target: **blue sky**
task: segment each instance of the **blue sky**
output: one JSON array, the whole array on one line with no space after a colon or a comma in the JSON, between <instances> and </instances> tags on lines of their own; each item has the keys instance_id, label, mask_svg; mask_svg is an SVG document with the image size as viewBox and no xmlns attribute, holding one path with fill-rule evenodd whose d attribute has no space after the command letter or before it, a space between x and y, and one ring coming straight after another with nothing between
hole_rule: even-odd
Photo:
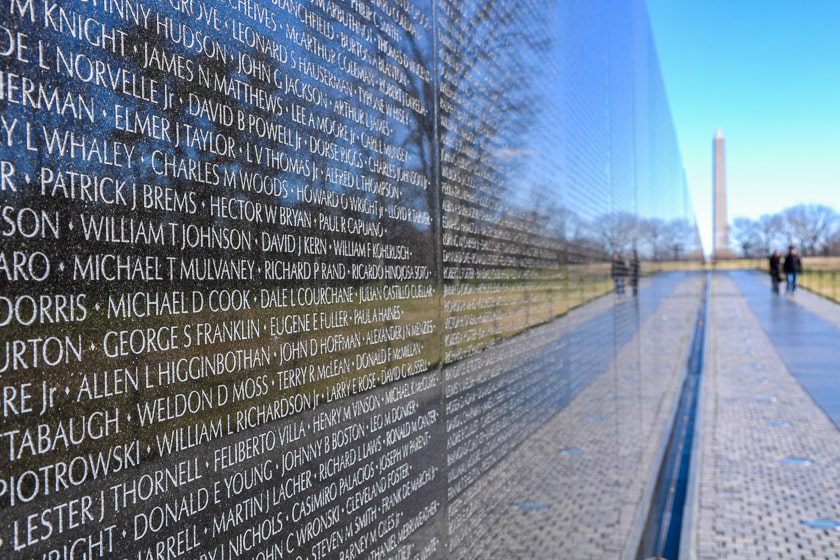
<instances>
[{"instance_id":1,"label":"blue sky","mask_svg":"<svg viewBox=\"0 0 840 560\"><path fill-rule=\"evenodd\" d=\"M711 144L716 127L721 127L726 135L730 220L741 215L756 217L802 202L828 204L840 210L840 0L648 0L651 23L692 197L707 250L711 226Z\"/></svg>"}]
</instances>

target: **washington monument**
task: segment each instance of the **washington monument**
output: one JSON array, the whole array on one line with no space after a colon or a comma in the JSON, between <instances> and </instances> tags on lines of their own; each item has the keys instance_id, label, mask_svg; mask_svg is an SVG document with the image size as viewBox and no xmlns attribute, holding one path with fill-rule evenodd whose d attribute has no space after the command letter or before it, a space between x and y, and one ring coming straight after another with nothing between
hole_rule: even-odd
<instances>
[{"instance_id":1,"label":"washington monument","mask_svg":"<svg viewBox=\"0 0 840 560\"><path fill-rule=\"evenodd\" d=\"M716 132L713 144L713 240L712 255L714 259L729 258L733 256L729 247L727 201L726 180L725 149L725 139L722 131L719 127Z\"/></svg>"}]
</instances>

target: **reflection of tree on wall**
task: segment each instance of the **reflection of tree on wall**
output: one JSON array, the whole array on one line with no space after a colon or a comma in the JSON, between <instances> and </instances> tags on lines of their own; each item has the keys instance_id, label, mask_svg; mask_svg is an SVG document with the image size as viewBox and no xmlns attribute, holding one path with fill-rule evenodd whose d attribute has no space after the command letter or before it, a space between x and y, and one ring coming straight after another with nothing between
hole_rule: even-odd
<instances>
[{"instance_id":1,"label":"reflection of tree on wall","mask_svg":"<svg viewBox=\"0 0 840 560\"><path fill-rule=\"evenodd\" d=\"M550 253L550 262L557 264L564 264L566 257L566 237L567 224L570 214L568 210L559 204L552 188L547 186L532 190L528 206L528 211L523 214L522 218L526 225L526 229L534 233L534 243L545 249L546 256Z\"/></svg>"},{"instance_id":2,"label":"reflection of tree on wall","mask_svg":"<svg viewBox=\"0 0 840 560\"><path fill-rule=\"evenodd\" d=\"M696 226L686 219L678 218L667 221L657 218L641 218L629 212L615 212L601 215L592 221L590 228L594 235L584 242L595 243L605 255L615 252L623 253L636 250L642 258L655 261L670 260L679 260L696 257L699 249L699 236Z\"/></svg>"},{"instance_id":3,"label":"reflection of tree on wall","mask_svg":"<svg viewBox=\"0 0 840 560\"><path fill-rule=\"evenodd\" d=\"M692 227L688 220L684 219L674 219L666 224L666 229L667 247L670 252L669 257L674 260L680 260L688 256L690 248L695 246L694 241L696 238L696 227Z\"/></svg>"},{"instance_id":4,"label":"reflection of tree on wall","mask_svg":"<svg viewBox=\"0 0 840 560\"><path fill-rule=\"evenodd\" d=\"M633 248L638 246L639 238L642 232L638 218L635 215L628 212L616 212L607 215L597 222L596 226L600 242L609 254L618 251L623 251L629 248Z\"/></svg>"},{"instance_id":5,"label":"reflection of tree on wall","mask_svg":"<svg viewBox=\"0 0 840 560\"><path fill-rule=\"evenodd\" d=\"M441 31L440 50L440 131L443 159L444 183L451 182L467 193L454 204L475 206L479 211L457 217L464 224L503 223L509 210L515 203L511 196L512 178L529 157L525 143L527 132L534 112L534 94L532 86L534 58L545 45L538 27L523 25L521 14L524 6L517 2L455 0L442 2L438 17ZM477 202L468 203L467 198Z\"/></svg>"},{"instance_id":6,"label":"reflection of tree on wall","mask_svg":"<svg viewBox=\"0 0 840 560\"><path fill-rule=\"evenodd\" d=\"M433 148L434 144L434 85L432 80L407 72L408 80L404 88L408 95L420 100L423 112L410 111L411 122L400 138L399 145L419 159L414 168L421 172L430 182L425 190L414 189L406 193L409 198L403 199L401 203L407 206L426 209L432 217L431 229L422 228L422 234L427 237L423 243L411 244L412 237L416 237L417 226L402 222L397 225L402 242L411 246L413 251L426 254L425 262L433 262L435 254L434 244L428 242L428 235L436 229L435 221L438 213L434 210L437 204L435 186L433 182L434 164ZM413 34L403 31L399 43L400 50L410 59L429 72L430 77L433 73L433 56L430 30L417 25L423 35ZM378 56L384 59L384 54L380 52Z\"/></svg>"}]
</instances>

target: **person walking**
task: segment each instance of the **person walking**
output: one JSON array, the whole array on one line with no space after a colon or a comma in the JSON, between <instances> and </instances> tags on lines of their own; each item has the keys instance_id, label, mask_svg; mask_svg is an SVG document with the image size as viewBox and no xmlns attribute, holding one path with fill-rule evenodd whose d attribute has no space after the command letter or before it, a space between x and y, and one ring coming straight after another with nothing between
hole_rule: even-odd
<instances>
[{"instance_id":1,"label":"person walking","mask_svg":"<svg viewBox=\"0 0 840 560\"><path fill-rule=\"evenodd\" d=\"M771 287L773 292L779 294L779 284L782 279L782 265L781 260L782 260L780 251L776 250L769 256L769 272L771 279Z\"/></svg>"},{"instance_id":2,"label":"person walking","mask_svg":"<svg viewBox=\"0 0 840 560\"><path fill-rule=\"evenodd\" d=\"M629 263L629 272L630 284L632 289L632 293L634 297L638 295L638 291L640 274L640 263L637 251L633 249Z\"/></svg>"},{"instance_id":3,"label":"person walking","mask_svg":"<svg viewBox=\"0 0 840 560\"><path fill-rule=\"evenodd\" d=\"M627 273L627 267L624 261L618 252L614 252L611 265L611 277L613 278L615 285L615 293L621 295L625 294L625 286L624 288L625 277Z\"/></svg>"},{"instance_id":4,"label":"person walking","mask_svg":"<svg viewBox=\"0 0 840 560\"><path fill-rule=\"evenodd\" d=\"M786 278L786 292L792 295L795 293L797 286L797 277L803 271L802 262L795 246L791 245L787 254L784 260L783 268Z\"/></svg>"}]
</instances>

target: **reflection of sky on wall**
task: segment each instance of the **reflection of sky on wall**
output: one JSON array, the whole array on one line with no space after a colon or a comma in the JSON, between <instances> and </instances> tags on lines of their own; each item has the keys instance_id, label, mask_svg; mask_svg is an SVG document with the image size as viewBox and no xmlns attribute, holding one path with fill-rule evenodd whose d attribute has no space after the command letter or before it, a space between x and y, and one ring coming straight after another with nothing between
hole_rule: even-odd
<instances>
[{"instance_id":1,"label":"reflection of sky on wall","mask_svg":"<svg viewBox=\"0 0 840 560\"><path fill-rule=\"evenodd\" d=\"M592 220L610 212L631 212L642 218L685 219L694 224L695 220L687 195L681 158L645 9L640 4L599 2L561 2L542 14L550 32L545 51L528 53L540 79L535 80L536 115L526 132L522 148L509 150L500 154L502 161L517 158L523 162L521 172L511 178L511 195L515 203L527 207L535 200L551 197L562 207L583 219ZM593 33L591 29L601 29L604 33Z\"/></svg>"}]
</instances>

